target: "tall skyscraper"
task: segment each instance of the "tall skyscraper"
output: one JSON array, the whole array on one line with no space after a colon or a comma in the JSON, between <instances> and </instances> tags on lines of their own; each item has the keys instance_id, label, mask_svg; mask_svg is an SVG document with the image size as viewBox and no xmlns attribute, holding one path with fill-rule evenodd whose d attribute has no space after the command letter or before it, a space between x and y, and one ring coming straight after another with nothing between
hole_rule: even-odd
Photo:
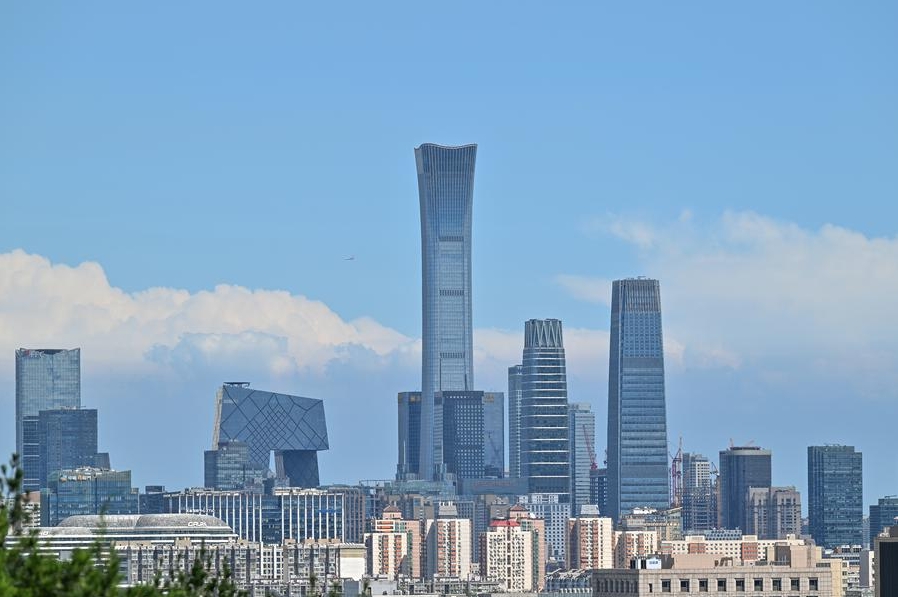
<instances>
[{"instance_id":1,"label":"tall skyscraper","mask_svg":"<svg viewBox=\"0 0 898 597\"><path fill-rule=\"evenodd\" d=\"M709 530L717 527L716 511L713 498L711 478L711 463L705 456L686 452L682 456L683 500L682 507L683 528L685 534L694 534Z\"/></svg>"},{"instance_id":2,"label":"tall skyscraper","mask_svg":"<svg viewBox=\"0 0 898 597\"><path fill-rule=\"evenodd\" d=\"M816 543L826 548L832 548L844 545L862 545L864 540L863 533L862 453L856 452L853 446L836 445L808 446L808 500L809 530Z\"/></svg>"},{"instance_id":3,"label":"tall skyscraper","mask_svg":"<svg viewBox=\"0 0 898 597\"><path fill-rule=\"evenodd\" d=\"M492 477L501 478L505 476L505 417L504 396L503 392L483 392L484 434L484 477Z\"/></svg>"},{"instance_id":4,"label":"tall skyscraper","mask_svg":"<svg viewBox=\"0 0 898 597\"><path fill-rule=\"evenodd\" d=\"M97 466L98 441L97 436L97 409L56 409L40 411L38 418L38 433L40 454L39 465L39 483L41 489L48 487L50 477L62 470Z\"/></svg>"},{"instance_id":5,"label":"tall skyscraper","mask_svg":"<svg viewBox=\"0 0 898 597\"><path fill-rule=\"evenodd\" d=\"M755 446L732 447L719 453L719 496L720 526L726 529L747 528L748 500L748 491L750 487L770 487L772 478L771 451Z\"/></svg>"},{"instance_id":6,"label":"tall skyscraper","mask_svg":"<svg viewBox=\"0 0 898 597\"><path fill-rule=\"evenodd\" d=\"M509 475L514 478L521 478L521 413L522 391L522 365L515 365L508 368L508 408L509 450Z\"/></svg>"},{"instance_id":7,"label":"tall skyscraper","mask_svg":"<svg viewBox=\"0 0 898 597\"><path fill-rule=\"evenodd\" d=\"M19 348L15 354L16 378L16 451L20 456L24 474L23 487L24 491L38 491L45 482L41 482L39 427L39 411L67 408L79 408L81 404L80 369L80 348L68 350L54 349L29 349Z\"/></svg>"},{"instance_id":8,"label":"tall skyscraper","mask_svg":"<svg viewBox=\"0 0 898 597\"><path fill-rule=\"evenodd\" d=\"M441 411L434 398L438 391L469 391L474 388L471 276L471 242L473 191L476 145L449 147L432 144L423 144L415 149L420 207L422 244L422 394L420 460L421 476L426 479L437 479L444 473Z\"/></svg>"},{"instance_id":9,"label":"tall skyscraper","mask_svg":"<svg viewBox=\"0 0 898 597\"><path fill-rule=\"evenodd\" d=\"M608 516L616 520L636 507L669 508L668 457L662 327L659 281L651 279L638 278L614 281L612 289L608 418Z\"/></svg>"},{"instance_id":10,"label":"tall skyscraper","mask_svg":"<svg viewBox=\"0 0 898 597\"><path fill-rule=\"evenodd\" d=\"M397 479L401 480L412 478L417 478L420 474L419 468L421 429L421 392L399 392L398 397L398 452Z\"/></svg>"},{"instance_id":11,"label":"tall skyscraper","mask_svg":"<svg viewBox=\"0 0 898 597\"><path fill-rule=\"evenodd\" d=\"M528 478L529 493L548 493L561 494L561 502L570 502L570 447L565 354L563 346L562 323L558 319L532 320L525 322L525 338L522 369L521 455L522 476Z\"/></svg>"},{"instance_id":12,"label":"tall skyscraper","mask_svg":"<svg viewBox=\"0 0 898 597\"><path fill-rule=\"evenodd\" d=\"M213 434L213 451L230 442L246 442L248 462L241 463L231 458L218 458L206 455L206 463L227 464L229 471L244 466L253 469L267 471L272 451L274 452L277 478L288 478L292 487L317 487L319 483L317 452L329 448L323 401L315 399L250 389L246 382L224 383L216 395L216 410ZM206 471L213 478L220 478L222 472Z\"/></svg>"},{"instance_id":13,"label":"tall skyscraper","mask_svg":"<svg viewBox=\"0 0 898 597\"><path fill-rule=\"evenodd\" d=\"M581 507L588 504L598 505L591 501L590 488L590 473L594 456L595 416L588 403L571 403L569 407L570 468L571 480L571 506L572 516L579 516Z\"/></svg>"}]
</instances>

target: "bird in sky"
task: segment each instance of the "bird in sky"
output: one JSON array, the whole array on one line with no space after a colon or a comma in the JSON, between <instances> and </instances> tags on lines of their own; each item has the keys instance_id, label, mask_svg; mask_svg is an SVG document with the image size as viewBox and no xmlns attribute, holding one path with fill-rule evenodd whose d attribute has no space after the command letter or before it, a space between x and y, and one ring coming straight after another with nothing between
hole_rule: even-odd
<instances>
[{"instance_id":1,"label":"bird in sky","mask_svg":"<svg viewBox=\"0 0 898 597\"><path fill-rule=\"evenodd\" d=\"M353 261L355 260L355 256L353 255L349 255L351 256L344 257L344 260L349 261Z\"/></svg>"}]
</instances>

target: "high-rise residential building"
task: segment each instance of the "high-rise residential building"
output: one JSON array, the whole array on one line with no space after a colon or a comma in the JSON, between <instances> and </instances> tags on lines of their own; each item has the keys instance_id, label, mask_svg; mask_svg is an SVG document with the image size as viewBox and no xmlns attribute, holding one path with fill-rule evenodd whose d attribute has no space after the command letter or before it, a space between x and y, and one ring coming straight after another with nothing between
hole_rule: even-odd
<instances>
[{"instance_id":1,"label":"high-rise residential building","mask_svg":"<svg viewBox=\"0 0 898 597\"><path fill-rule=\"evenodd\" d=\"M505 417L504 394L500 392L483 392L484 462L484 477L490 477L501 478L505 476Z\"/></svg>"},{"instance_id":2,"label":"high-rise residential building","mask_svg":"<svg viewBox=\"0 0 898 597\"><path fill-rule=\"evenodd\" d=\"M16 385L16 451L20 456L24 475L22 490L35 491L46 485L46 479L41 481L39 426L39 411L81 407L80 358L80 348L68 350L56 349L30 349L20 348L15 351Z\"/></svg>"},{"instance_id":3,"label":"high-rise residential building","mask_svg":"<svg viewBox=\"0 0 898 597\"><path fill-rule=\"evenodd\" d=\"M426 563L425 574L427 578L449 578L468 579L472 571L472 525L470 519L459 517L455 504L449 503L441 503L436 506L435 518L426 520L425 525L426 549Z\"/></svg>"},{"instance_id":4,"label":"high-rise residential building","mask_svg":"<svg viewBox=\"0 0 898 597\"><path fill-rule=\"evenodd\" d=\"M217 450L220 445L234 441L246 443L249 449L247 468L267 471L272 451L274 451L277 478L288 479L292 487L315 487L319 486L318 451L329 449L323 401L315 399L250 389L247 382L224 383L217 393L215 421L213 431L213 450ZM227 466L236 466L230 459Z\"/></svg>"},{"instance_id":5,"label":"high-rise residential building","mask_svg":"<svg viewBox=\"0 0 898 597\"><path fill-rule=\"evenodd\" d=\"M808 446L808 508L810 533L819 546L830 548L846 545L862 545L864 540L863 533L862 454L852 446L836 445Z\"/></svg>"},{"instance_id":6,"label":"high-rise residential building","mask_svg":"<svg viewBox=\"0 0 898 597\"><path fill-rule=\"evenodd\" d=\"M419 466L421 429L421 392L408 391L398 393L398 451L397 480L417 479L420 474Z\"/></svg>"},{"instance_id":7,"label":"high-rise residential building","mask_svg":"<svg viewBox=\"0 0 898 597\"><path fill-rule=\"evenodd\" d=\"M517 519L492 520L488 529L480 536L480 557L481 573L484 579L490 581L499 581L504 592L535 592L534 577L534 561L533 561L535 537L533 531L524 529Z\"/></svg>"},{"instance_id":8,"label":"high-rise residential building","mask_svg":"<svg viewBox=\"0 0 898 597\"><path fill-rule=\"evenodd\" d=\"M720 527L727 529L745 529L746 525L748 491L750 487L770 487L772 478L771 451L755 446L746 446L742 447L733 447L719 452L719 501Z\"/></svg>"},{"instance_id":9,"label":"high-rise residential building","mask_svg":"<svg viewBox=\"0 0 898 597\"><path fill-rule=\"evenodd\" d=\"M509 476L517 478L522 477L521 468L521 423L522 401L522 386L523 370L522 365L515 365L508 368L508 422L509 436Z\"/></svg>"},{"instance_id":10,"label":"high-rise residential building","mask_svg":"<svg viewBox=\"0 0 898 597\"><path fill-rule=\"evenodd\" d=\"M415 149L420 207L422 248L422 386L420 464L422 478L428 480L439 479L443 473L443 445L441 411L434 398L437 392L470 390L474 388L473 361L471 239L474 173L477 145L449 147L427 143Z\"/></svg>"},{"instance_id":11,"label":"high-rise residential building","mask_svg":"<svg viewBox=\"0 0 898 597\"><path fill-rule=\"evenodd\" d=\"M590 489L590 474L595 456L594 452L595 434L595 416L589 403L570 403L569 408L570 468L571 480L571 512L576 516L580 511L581 507L588 504L598 505L591 500Z\"/></svg>"},{"instance_id":12,"label":"high-rise residential building","mask_svg":"<svg viewBox=\"0 0 898 597\"><path fill-rule=\"evenodd\" d=\"M566 370L561 321L556 319L537 320L533 319L525 322L525 338L522 369L521 449L521 460L522 476L528 479L529 493L548 493L559 494L561 502L570 502L570 452Z\"/></svg>"},{"instance_id":13,"label":"high-rise residential building","mask_svg":"<svg viewBox=\"0 0 898 597\"><path fill-rule=\"evenodd\" d=\"M887 496L878 499L877 504L869 506L869 544L872 550L874 543L874 538L880 534L886 528L898 524L898 496Z\"/></svg>"},{"instance_id":14,"label":"high-rise residential building","mask_svg":"<svg viewBox=\"0 0 898 597\"><path fill-rule=\"evenodd\" d=\"M669 508L668 457L662 325L659 281L651 279L638 278L613 281L612 289L609 372L608 429L608 513L615 521L636 507Z\"/></svg>"},{"instance_id":15,"label":"high-rise residential building","mask_svg":"<svg viewBox=\"0 0 898 597\"><path fill-rule=\"evenodd\" d=\"M747 534L757 535L759 539L783 539L788 535L801 536L801 504L800 493L793 487L751 487L748 491L746 525L743 530Z\"/></svg>"},{"instance_id":16,"label":"high-rise residential building","mask_svg":"<svg viewBox=\"0 0 898 597\"><path fill-rule=\"evenodd\" d=\"M659 549L659 540L657 532L641 530L639 531L615 531L614 536L614 568L630 568L630 562L633 558L646 557L658 553Z\"/></svg>"},{"instance_id":17,"label":"high-rise residential building","mask_svg":"<svg viewBox=\"0 0 898 597\"><path fill-rule=\"evenodd\" d=\"M714 505L711 477L711 463L705 456L686 452L682 456L682 473L683 495L682 512L684 533L689 534L697 534L717 527L716 512Z\"/></svg>"},{"instance_id":18,"label":"high-rise residential building","mask_svg":"<svg viewBox=\"0 0 898 597\"><path fill-rule=\"evenodd\" d=\"M97 411L93 409L56 409L40 411L38 418L38 436L40 453L39 466L39 482L42 489L49 486L48 481L52 476L62 470L89 466L97 466Z\"/></svg>"},{"instance_id":19,"label":"high-rise residential building","mask_svg":"<svg viewBox=\"0 0 898 597\"><path fill-rule=\"evenodd\" d=\"M585 570L607 568L613 567L614 561L614 532L612 519L608 517L602 517L597 506L593 505L584 505L579 514L568 520L568 542L566 550L566 567L570 570L576 569Z\"/></svg>"},{"instance_id":20,"label":"high-rise residential building","mask_svg":"<svg viewBox=\"0 0 898 597\"><path fill-rule=\"evenodd\" d=\"M562 501L562 494L548 494L532 493L518 496L518 504L525 508L530 514L544 521L544 533L546 548L546 558L550 561L561 563L565 562L565 551L567 540L567 521L571 517L570 504Z\"/></svg>"},{"instance_id":21,"label":"high-rise residential building","mask_svg":"<svg viewBox=\"0 0 898 597\"><path fill-rule=\"evenodd\" d=\"M533 554L531 559L534 563L533 568L533 578L532 585L535 591L542 591L545 586L548 547L546 537L546 520L532 513L525 507L520 504L516 504L508 509L507 518L518 522L521 526L522 530L531 532L533 537Z\"/></svg>"},{"instance_id":22,"label":"high-rise residential building","mask_svg":"<svg viewBox=\"0 0 898 597\"><path fill-rule=\"evenodd\" d=\"M401 511L392 504L383 510L382 518L372 520L370 533L365 534L365 541L368 552L368 574L373 577L384 577L395 579L401 576L421 579L423 554L422 541L422 522L417 520L404 520Z\"/></svg>"}]
</instances>

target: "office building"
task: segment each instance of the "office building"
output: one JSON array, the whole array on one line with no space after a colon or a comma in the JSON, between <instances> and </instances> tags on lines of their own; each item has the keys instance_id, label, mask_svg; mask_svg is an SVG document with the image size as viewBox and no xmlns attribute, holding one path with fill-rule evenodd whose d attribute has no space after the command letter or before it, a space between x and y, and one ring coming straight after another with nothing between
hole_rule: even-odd
<instances>
[{"instance_id":1,"label":"office building","mask_svg":"<svg viewBox=\"0 0 898 597\"><path fill-rule=\"evenodd\" d=\"M138 514L138 490L131 487L131 471L117 471L92 467L82 467L76 469L62 470L52 475L47 489L43 491L41 508L42 526L55 526L62 520L71 516L109 514Z\"/></svg>"},{"instance_id":2,"label":"office building","mask_svg":"<svg viewBox=\"0 0 898 597\"><path fill-rule=\"evenodd\" d=\"M727 529L746 529L748 508L747 509L748 490L752 487L770 487L772 477L771 452L756 446L746 446L742 447L732 447L719 453L719 527Z\"/></svg>"},{"instance_id":3,"label":"office building","mask_svg":"<svg viewBox=\"0 0 898 597\"><path fill-rule=\"evenodd\" d=\"M458 479L484 478L484 447L485 443L484 422L484 393L479 391L444 391L435 393L435 403L442 409L444 471Z\"/></svg>"},{"instance_id":4,"label":"office building","mask_svg":"<svg viewBox=\"0 0 898 597\"><path fill-rule=\"evenodd\" d=\"M590 470L590 502L598 506L600 513L604 516L608 516L607 495L607 468L594 468Z\"/></svg>"},{"instance_id":5,"label":"office building","mask_svg":"<svg viewBox=\"0 0 898 597\"><path fill-rule=\"evenodd\" d=\"M533 532L524 529L518 519L492 520L488 530L481 535L481 553L480 558L481 574L485 580L498 581L505 592L530 592L535 590L534 579L534 544L535 540Z\"/></svg>"},{"instance_id":6,"label":"office building","mask_svg":"<svg viewBox=\"0 0 898 597\"><path fill-rule=\"evenodd\" d=\"M52 349L31 349L19 348L15 353L16 385L16 451L20 456L24 476L22 489L27 492L40 490L47 482L41 478L39 428L39 413L43 410L74 409L81 407L80 360L80 348L70 350Z\"/></svg>"},{"instance_id":7,"label":"office building","mask_svg":"<svg viewBox=\"0 0 898 597\"><path fill-rule=\"evenodd\" d=\"M420 450L421 416L421 392L399 392L398 397L398 451L397 480L418 479L420 474L419 466Z\"/></svg>"},{"instance_id":8,"label":"office building","mask_svg":"<svg viewBox=\"0 0 898 597\"><path fill-rule=\"evenodd\" d=\"M666 555L689 554L710 554L718 557L721 561L727 559L748 565L767 560L769 550L778 546L805 546L806 542L796 536L789 536L779 539L761 539L755 535L743 535L739 534L730 538L713 538L703 535L687 536L680 540L661 540L660 545L660 553Z\"/></svg>"},{"instance_id":9,"label":"office building","mask_svg":"<svg viewBox=\"0 0 898 597\"><path fill-rule=\"evenodd\" d=\"M585 504L597 505L591 499L590 485L591 481L590 473L592 469L596 468L594 448L595 440L595 416L588 403L570 403L569 408L570 473L571 477L571 511L576 515Z\"/></svg>"},{"instance_id":10,"label":"office building","mask_svg":"<svg viewBox=\"0 0 898 597\"><path fill-rule=\"evenodd\" d=\"M830 548L846 545L863 545L862 454L851 445L808 446L808 508L810 533L819 546Z\"/></svg>"},{"instance_id":11,"label":"office building","mask_svg":"<svg viewBox=\"0 0 898 597\"><path fill-rule=\"evenodd\" d=\"M532 493L518 496L518 504L524 508L531 515L544 521L545 529L546 557L548 561L560 563L565 562L565 551L567 540L567 521L571 517L570 504L561 500L567 495L555 494L546 494Z\"/></svg>"},{"instance_id":12,"label":"office building","mask_svg":"<svg viewBox=\"0 0 898 597\"><path fill-rule=\"evenodd\" d=\"M712 487L711 472L711 463L705 456L686 452L682 456L682 474L683 496L682 510L684 531L689 534L696 534L717 527L715 503Z\"/></svg>"},{"instance_id":13,"label":"office building","mask_svg":"<svg viewBox=\"0 0 898 597\"><path fill-rule=\"evenodd\" d=\"M713 555L696 553L671 556L637 558L632 568L619 570L597 570L593 572L593 597L646 597L662 593L675 593L680 595L721 594L745 593L758 597L792 596L835 597L841 594L836 582L841 582L840 571L822 558L818 548L811 546L784 546L775 550L769 562L762 565L723 564Z\"/></svg>"},{"instance_id":14,"label":"office building","mask_svg":"<svg viewBox=\"0 0 898 597\"><path fill-rule=\"evenodd\" d=\"M566 569L587 569L610 568L614 566L614 535L613 522L611 518L601 516L598 507L591 505L585 505L578 516L568 520L568 542L566 550Z\"/></svg>"},{"instance_id":15,"label":"office building","mask_svg":"<svg viewBox=\"0 0 898 597\"><path fill-rule=\"evenodd\" d=\"M761 539L782 539L789 535L801 536L801 504L800 493L793 487L751 487L748 491L746 525L744 529L745 533L757 535Z\"/></svg>"},{"instance_id":16,"label":"office building","mask_svg":"<svg viewBox=\"0 0 898 597\"><path fill-rule=\"evenodd\" d=\"M41 410L38 416L39 470L38 476L40 488L46 488L52 475L64 469L73 469L86 466L97 466L97 411L93 409L73 409Z\"/></svg>"},{"instance_id":17,"label":"office building","mask_svg":"<svg viewBox=\"0 0 898 597\"><path fill-rule=\"evenodd\" d=\"M204 487L221 490L240 490L261 482L267 474L267 466L262 467L260 463L254 466L250 463L250 456L249 445L245 442L233 440L219 443L217 449L204 451Z\"/></svg>"},{"instance_id":18,"label":"office building","mask_svg":"<svg viewBox=\"0 0 898 597\"><path fill-rule=\"evenodd\" d=\"M869 506L869 544L872 550L875 537L879 535L884 529L898 524L898 496L888 496L878 499L877 504Z\"/></svg>"},{"instance_id":19,"label":"office building","mask_svg":"<svg viewBox=\"0 0 898 597\"><path fill-rule=\"evenodd\" d=\"M244 442L248 447L247 469L268 471L270 456L274 452L277 478L288 479L292 487L318 487L319 481L317 451L329 449L323 401L314 399L251 389L246 382L224 383L217 393L215 421L213 432L213 450L229 442ZM229 457L217 460L232 469L234 463ZM213 478L227 477L229 473L207 472Z\"/></svg>"},{"instance_id":20,"label":"office building","mask_svg":"<svg viewBox=\"0 0 898 597\"><path fill-rule=\"evenodd\" d=\"M434 398L437 392L473 390L474 386L473 361L471 239L474 172L477 146L448 147L432 144L423 144L415 150L420 207L422 260L422 383L420 465L421 478L428 480L439 479L443 474L443 447L441 411Z\"/></svg>"},{"instance_id":21,"label":"office building","mask_svg":"<svg viewBox=\"0 0 898 597\"><path fill-rule=\"evenodd\" d=\"M522 387L523 369L521 365L515 365L508 368L508 403L509 455L509 476L516 478L522 478L521 459L521 423L522 401Z\"/></svg>"},{"instance_id":22,"label":"office building","mask_svg":"<svg viewBox=\"0 0 898 597\"><path fill-rule=\"evenodd\" d=\"M545 493L558 494L562 502L570 502L570 452L566 370L561 321L556 319L534 320L525 322L525 338L522 369L521 460L522 476L528 479L529 493Z\"/></svg>"},{"instance_id":23,"label":"office building","mask_svg":"<svg viewBox=\"0 0 898 597\"><path fill-rule=\"evenodd\" d=\"M503 392L483 392L484 464L483 478L501 478L505 476L505 401Z\"/></svg>"},{"instance_id":24,"label":"office building","mask_svg":"<svg viewBox=\"0 0 898 597\"><path fill-rule=\"evenodd\" d=\"M891 526L884 530L881 536L877 536L874 541L874 563L873 582L876 592L876 597L893 597L898 594L898 526Z\"/></svg>"},{"instance_id":25,"label":"office building","mask_svg":"<svg viewBox=\"0 0 898 597\"><path fill-rule=\"evenodd\" d=\"M608 513L615 521L635 507L665 509L669 507L669 483L662 325L659 281L639 278L613 281L612 290L609 371L608 430Z\"/></svg>"},{"instance_id":26,"label":"office building","mask_svg":"<svg viewBox=\"0 0 898 597\"><path fill-rule=\"evenodd\" d=\"M425 573L428 578L448 578L469 579L472 571L472 525L470 519L459 517L456 504L444 502L437 505L434 519L425 520L426 562Z\"/></svg>"}]
</instances>

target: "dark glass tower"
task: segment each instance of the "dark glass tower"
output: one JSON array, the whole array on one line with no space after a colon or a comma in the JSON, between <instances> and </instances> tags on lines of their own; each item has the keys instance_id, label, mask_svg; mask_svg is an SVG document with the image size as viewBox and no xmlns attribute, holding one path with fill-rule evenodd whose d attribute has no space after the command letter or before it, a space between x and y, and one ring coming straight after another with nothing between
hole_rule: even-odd
<instances>
[{"instance_id":1,"label":"dark glass tower","mask_svg":"<svg viewBox=\"0 0 898 597\"><path fill-rule=\"evenodd\" d=\"M245 466L257 470L267 471L272 450L275 454L276 474L278 478L288 478L292 487L317 487L319 483L317 451L329 449L323 401L315 399L250 389L247 383L225 383L217 392L215 421L213 433L213 450L218 450L221 445L231 442L245 442L248 448L248 461ZM238 466L233 459L219 459L230 467ZM207 475L217 478L220 473L208 470ZM216 461L215 456L206 455L207 462Z\"/></svg>"},{"instance_id":2,"label":"dark glass tower","mask_svg":"<svg viewBox=\"0 0 898 597\"><path fill-rule=\"evenodd\" d=\"M40 451L39 479L41 489L48 487L48 478L62 470L97 466L98 441L97 436L97 409L57 409L40 411L38 418L38 432Z\"/></svg>"},{"instance_id":3,"label":"dark glass tower","mask_svg":"<svg viewBox=\"0 0 898 597\"><path fill-rule=\"evenodd\" d=\"M19 348L15 354L16 378L16 451L20 456L24 474L23 491L38 491L47 480L41 481L39 426L38 418L40 411L67 408L81 408L80 369L80 349L65 350L55 349L29 349Z\"/></svg>"},{"instance_id":4,"label":"dark glass tower","mask_svg":"<svg viewBox=\"0 0 898 597\"><path fill-rule=\"evenodd\" d=\"M682 523L684 532L690 534L697 534L717 527L711 479L711 464L708 458L702 455L687 452L682 454L682 482L683 486Z\"/></svg>"},{"instance_id":5,"label":"dark glass tower","mask_svg":"<svg viewBox=\"0 0 898 597\"><path fill-rule=\"evenodd\" d=\"M482 478L484 474L484 416L483 391L445 391L436 393L436 403L442 406L445 468L445 472L455 475L459 479L473 479Z\"/></svg>"},{"instance_id":6,"label":"dark glass tower","mask_svg":"<svg viewBox=\"0 0 898 597\"><path fill-rule=\"evenodd\" d=\"M608 515L616 521L635 507L669 508L668 456L660 288L658 280L640 278L613 281L610 345L608 420Z\"/></svg>"},{"instance_id":7,"label":"dark glass tower","mask_svg":"<svg viewBox=\"0 0 898 597\"><path fill-rule=\"evenodd\" d=\"M521 478L521 407L522 365L515 365L508 368L508 402L509 456L509 475L513 478Z\"/></svg>"},{"instance_id":8,"label":"dark glass tower","mask_svg":"<svg viewBox=\"0 0 898 597\"><path fill-rule=\"evenodd\" d=\"M501 478L505 476L505 417L504 396L503 392L483 392L483 399L484 435L483 439L484 447L484 477L492 477Z\"/></svg>"},{"instance_id":9,"label":"dark glass tower","mask_svg":"<svg viewBox=\"0 0 898 597\"><path fill-rule=\"evenodd\" d=\"M560 501L569 502L570 484L570 447L565 354L563 346L562 323L558 319L534 320L525 322L525 340L522 363L521 454L522 477L528 478L529 493L550 493L561 494Z\"/></svg>"},{"instance_id":10,"label":"dark glass tower","mask_svg":"<svg viewBox=\"0 0 898 597\"><path fill-rule=\"evenodd\" d=\"M580 515L581 506L589 504L599 505L591 501L590 485L591 481L590 472L592 468L594 456L595 428L595 416L589 403L571 403L569 407L569 423L571 494L571 515L575 517Z\"/></svg>"},{"instance_id":11,"label":"dark glass tower","mask_svg":"<svg viewBox=\"0 0 898 597\"><path fill-rule=\"evenodd\" d=\"M870 505L869 510L869 544L872 548L874 544L874 539L886 528L896 525L896 519L898 519L898 496L887 496L879 499L876 505Z\"/></svg>"},{"instance_id":12,"label":"dark glass tower","mask_svg":"<svg viewBox=\"0 0 898 597\"><path fill-rule=\"evenodd\" d=\"M420 474L419 468L421 421L421 392L400 392L397 399L398 413L398 452L397 479L401 480L412 478L417 478Z\"/></svg>"},{"instance_id":13,"label":"dark glass tower","mask_svg":"<svg viewBox=\"0 0 898 597\"><path fill-rule=\"evenodd\" d=\"M473 190L476 145L449 147L431 144L423 144L415 149L420 207L422 246L422 395L420 461L421 476L426 479L437 479L445 472L443 464L442 412L434 399L436 393L442 391L464 391L474 389L471 284L471 241Z\"/></svg>"},{"instance_id":14,"label":"dark glass tower","mask_svg":"<svg viewBox=\"0 0 898 597\"><path fill-rule=\"evenodd\" d=\"M752 487L770 487L772 483L771 451L754 446L732 447L719 453L719 477L718 481L720 490L719 504L720 514L720 527L727 529L747 529L748 499L748 490Z\"/></svg>"},{"instance_id":15,"label":"dark glass tower","mask_svg":"<svg viewBox=\"0 0 898 597\"><path fill-rule=\"evenodd\" d=\"M862 453L856 452L854 446L826 445L808 447L808 500L809 530L816 543L827 549L845 545L863 545Z\"/></svg>"}]
</instances>

